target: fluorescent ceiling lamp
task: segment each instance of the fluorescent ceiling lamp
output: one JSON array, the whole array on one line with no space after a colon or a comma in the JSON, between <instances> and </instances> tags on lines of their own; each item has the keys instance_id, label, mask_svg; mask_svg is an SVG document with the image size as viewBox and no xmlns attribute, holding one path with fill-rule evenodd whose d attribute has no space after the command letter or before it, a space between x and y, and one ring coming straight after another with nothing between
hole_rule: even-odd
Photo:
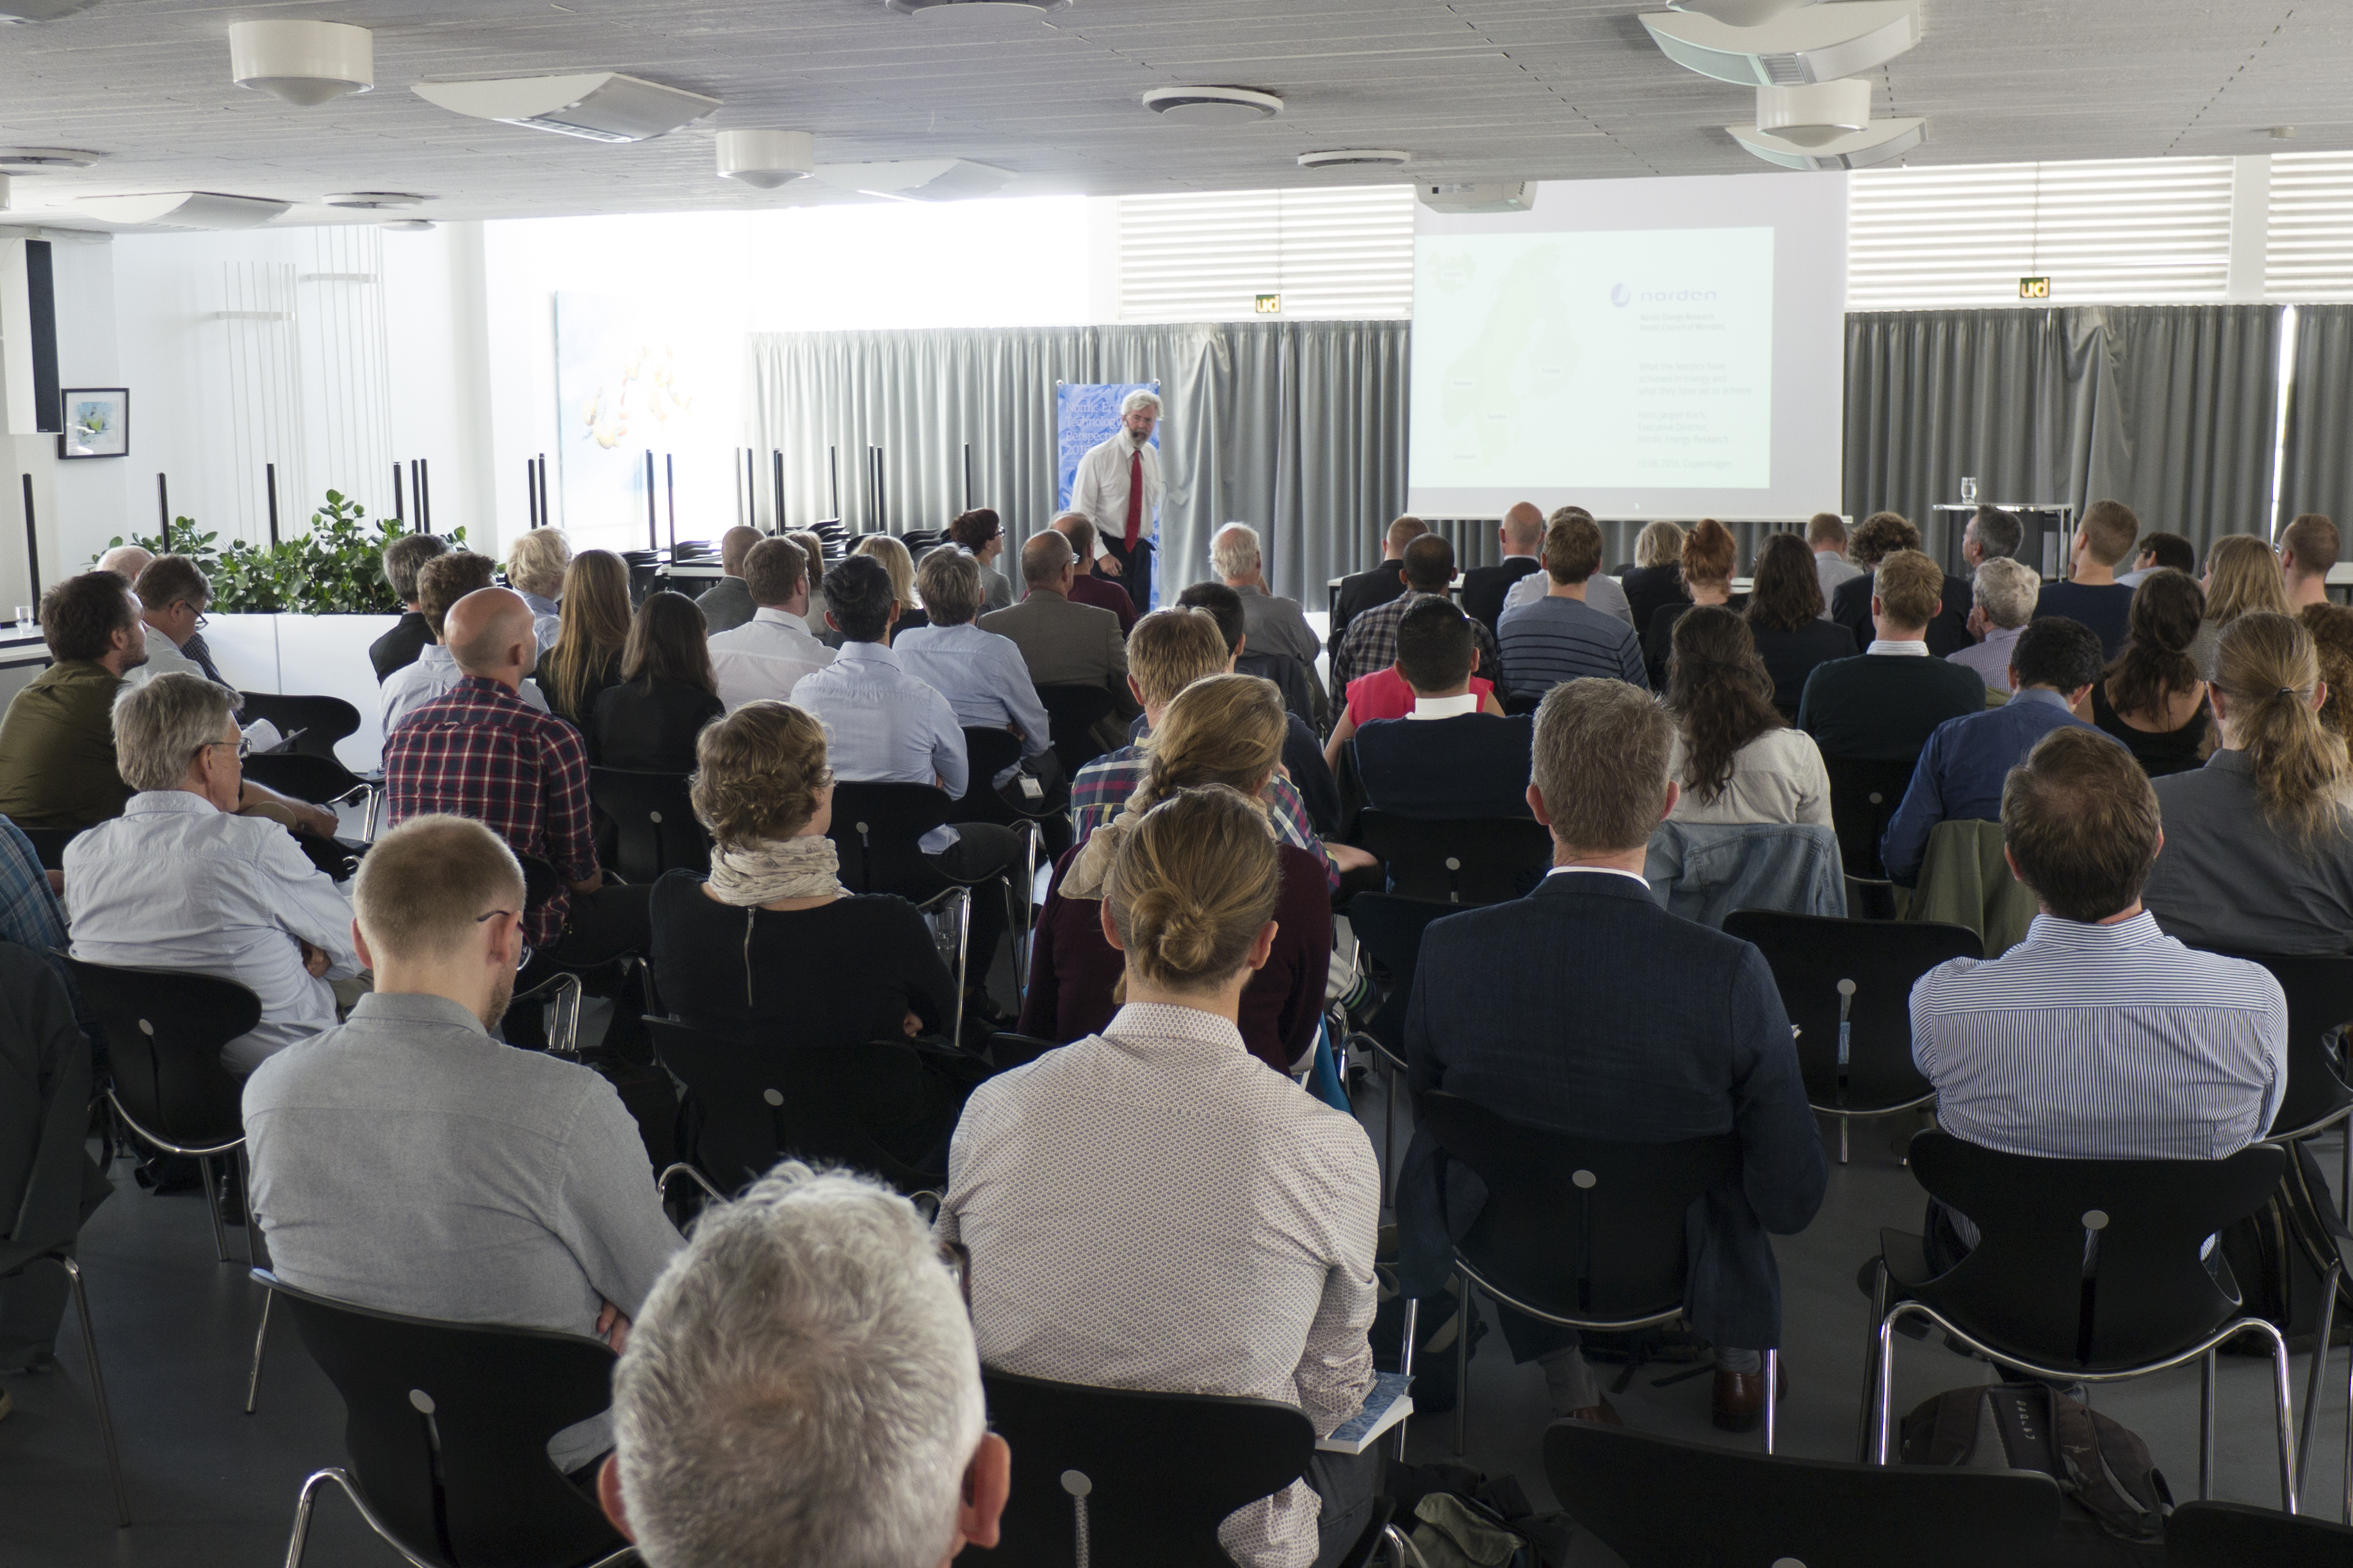
<instances>
[{"instance_id":1,"label":"fluorescent ceiling lamp","mask_svg":"<svg viewBox=\"0 0 2353 1568\"><path fill-rule=\"evenodd\" d=\"M892 199L941 202L979 198L994 195L1017 176L1008 171L954 158L819 165L814 171L818 181L839 189Z\"/></svg>"},{"instance_id":2,"label":"fluorescent ceiling lamp","mask_svg":"<svg viewBox=\"0 0 2353 1568\"><path fill-rule=\"evenodd\" d=\"M299 106L315 106L346 94L368 91L373 86L373 42L369 29L340 23L302 20L266 20L234 23L229 27L232 78L238 86L265 92Z\"/></svg>"},{"instance_id":3,"label":"fluorescent ceiling lamp","mask_svg":"<svg viewBox=\"0 0 2353 1568\"><path fill-rule=\"evenodd\" d=\"M1926 139L1926 119L1911 118L1872 121L1864 130L1813 143L1803 143L1758 131L1753 126L1728 126L1725 130L1750 153L1770 163L1794 170L1831 170L1864 168L1895 159L1918 147Z\"/></svg>"},{"instance_id":4,"label":"fluorescent ceiling lamp","mask_svg":"<svg viewBox=\"0 0 2353 1568\"><path fill-rule=\"evenodd\" d=\"M1872 93L1869 82L1858 78L1831 82L1790 87L1759 87L1757 90L1757 130L1799 145L1815 146L1869 128Z\"/></svg>"},{"instance_id":5,"label":"fluorescent ceiling lamp","mask_svg":"<svg viewBox=\"0 0 2353 1568\"><path fill-rule=\"evenodd\" d=\"M290 202L209 192L174 192L144 195L82 197L76 204L79 209L91 216L122 226L195 229L236 230L257 226L282 215L291 205Z\"/></svg>"},{"instance_id":6,"label":"fluorescent ceiling lamp","mask_svg":"<svg viewBox=\"0 0 2353 1568\"><path fill-rule=\"evenodd\" d=\"M759 189L773 189L809 175L815 168L813 135L806 132L764 129L731 129L719 132L716 138L717 174Z\"/></svg>"},{"instance_id":7,"label":"fluorescent ceiling lamp","mask_svg":"<svg viewBox=\"0 0 2353 1568\"><path fill-rule=\"evenodd\" d=\"M453 112L608 142L630 142L662 135L718 110L721 100L616 72L414 84L413 90L421 98Z\"/></svg>"},{"instance_id":8,"label":"fluorescent ceiling lamp","mask_svg":"<svg viewBox=\"0 0 2353 1568\"><path fill-rule=\"evenodd\" d=\"M1919 0L1831 0L1801 8L1759 26L1732 26L1708 16L1675 11L1642 14L1640 18L1663 53L1681 66L1714 79L1745 85L1784 86L1827 82L1869 71L1907 51L1921 40Z\"/></svg>"}]
</instances>

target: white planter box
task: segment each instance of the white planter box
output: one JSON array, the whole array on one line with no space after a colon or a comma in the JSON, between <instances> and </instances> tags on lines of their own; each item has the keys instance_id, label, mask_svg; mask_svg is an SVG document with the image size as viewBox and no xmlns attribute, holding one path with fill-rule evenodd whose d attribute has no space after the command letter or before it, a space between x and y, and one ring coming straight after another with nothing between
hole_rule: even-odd
<instances>
[{"instance_id":1,"label":"white planter box","mask_svg":"<svg viewBox=\"0 0 2353 1568\"><path fill-rule=\"evenodd\" d=\"M367 772L381 764L381 698L368 653L370 645L397 623L399 616L385 615L276 615L213 613L204 636L222 675L237 688L274 694L336 696L353 703L361 715L358 731L336 744L339 760L354 772Z\"/></svg>"}]
</instances>

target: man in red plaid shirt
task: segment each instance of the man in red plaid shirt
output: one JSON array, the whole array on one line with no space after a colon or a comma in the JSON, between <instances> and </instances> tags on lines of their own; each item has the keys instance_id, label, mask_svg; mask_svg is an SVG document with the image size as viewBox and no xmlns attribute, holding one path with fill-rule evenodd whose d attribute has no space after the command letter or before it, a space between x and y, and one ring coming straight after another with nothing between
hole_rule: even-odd
<instances>
[{"instance_id":1,"label":"man in red plaid shirt","mask_svg":"<svg viewBox=\"0 0 2353 1568\"><path fill-rule=\"evenodd\" d=\"M532 609L518 594L493 586L465 595L447 614L444 639L464 678L442 697L420 708L386 739L384 760L393 824L430 812L477 819L501 836L519 857L535 857L552 865L565 885L525 913L524 932L533 954L522 988L533 973L588 967L648 947L648 888L605 882L595 849L584 742L572 725L528 705L516 693L534 667L537 649Z\"/></svg>"}]
</instances>

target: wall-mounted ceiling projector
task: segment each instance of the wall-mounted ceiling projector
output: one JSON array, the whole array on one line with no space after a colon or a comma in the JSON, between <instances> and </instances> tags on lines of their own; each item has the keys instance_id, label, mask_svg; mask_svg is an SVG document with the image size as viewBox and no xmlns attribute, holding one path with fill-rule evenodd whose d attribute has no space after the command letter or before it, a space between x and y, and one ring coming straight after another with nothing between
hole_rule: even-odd
<instances>
[{"instance_id":1,"label":"wall-mounted ceiling projector","mask_svg":"<svg viewBox=\"0 0 2353 1568\"><path fill-rule=\"evenodd\" d=\"M1246 123L1279 115L1283 108L1282 99L1272 93L1240 87L1196 85L1156 88L1143 94L1143 105L1165 120L1190 125L1217 126Z\"/></svg>"},{"instance_id":2,"label":"wall-mounted ceiling projector","mask_svg":"<svg viewBox=\"0 0 2353 1568\"><path fill-rule=\"evenodd\" d=\"M631 142L666 134L721 109L721 100L616 72L596 72L559 76L416 83L412 90L430 103L461 114L608 142Z\"/></svg>"},{"instance_id":3,"label":"wall-mounted ceiling projector","mask_svg":"<svg viewBox=\"0 0 2353 1568\"><path fill-rule=\"evenodd\" d=\"M142 195L81 197L76 206L91 216L124 226L189 229L237 230L258 226L287 212L290 202L210 192L174 192Z\"/></svg>"},{"instance_id":4,"label":"wall-mounted ceiling projector","mask_svg":"<svg viewBox=\"0 0 2353 1568\"><path fill-rule=\"evenodd\" d=\"M1754 26L1775 19L1802 6L1816 4L1820 0L1665 0L1670 9L1705 16L1735 26Z\"/></svg>"},{"instance_id":5,"label":"wall-mounted ceiling projector","mask_svg":"<svg viewBox=\"0 0 2353 1568\"><path fill-rule=\"evenodd\" d=\"M1757 90L1757 131L1801 146L1816 146L1870 128L1871 83L1859 78L1791 87L1759 87Z\"/></svg>"},{"instance_id":6,"label":"wall-mounted ceiling projector","mask_svg":"<svg viewBox=\"0 0 2353 1568\"><path fill-rule=\"evenodd\" d=\"M1871 70L1916 46L1922 36L1918 0L1830 0L1803 7L1757 26L1733 26L1710 16L1675 11L1642 14L1641 19L1664 54L1680 65L1713 79L1746 85L1788 86L1831 81Z\"/></svg>"},{"instance_id":7,"label":"wall-mounted ceiling projector","mask_svg":"<svg viewBox=\"0 0 2353 1568\"><path fill-rule=\"evenodd\" d=\"M722 130L716 137L717 174L762 190L774 189L811 174L815 171L814 137L807 132L751 128Z\"/></svg>"},{"instance_id":8,"label":"wall-mounted ceiling projector","mask_svg":"<svg viewBox=\"0 0 2353 1568\"><path fill-rule=\"evenodd\" d=\"M339 23L302 20L265 20L234 23L229 27L232 79L238 86L265 92L301 106L315 106L350 93L369 91L373 84L372 33L366 28Z\"/></svg>"},{"instance_id":9,"label":"wall-mounted ceiling projector","mask_svg":"<svg viewBox=\"0 0 2353 1568\"><path fill-rule=\"evenodd\" d=\"M1796 170L1831 170L1863 168L1891 161L1918 147L1926 140L1926 119L1914 118L1870 121L1865 129L1805 143L1746 126L1726 126L1727 132L1752 154L1777 166Z\"/></svg>"},{"instance_id":10,"label":"wall-mounted ceiling projector","mask_svg":"<svg viewBox=\"0 0 2353 1568\"><path fill-rule=\"evenodd\" d=\"M1496 214L1531 211L1535 203L1537 183L1531 181L1472 182L1425 183L1417 185L1417 197L1420 204L1435 212L1456 214Z\"/></svg>"},{"instance_id":11,"label":"wall-mounted ceiling projector","mask_svg":"<svg viewBox=\"0 0 2353 1568\"><path fill-rule=\"evenodd\" d=\"M944 158L819 165L814 171L818 181L839 189L893 199L940 202L973 199L992 195L1016 177L1011 172L960 159Z\"/></svg>"}]
</instances>

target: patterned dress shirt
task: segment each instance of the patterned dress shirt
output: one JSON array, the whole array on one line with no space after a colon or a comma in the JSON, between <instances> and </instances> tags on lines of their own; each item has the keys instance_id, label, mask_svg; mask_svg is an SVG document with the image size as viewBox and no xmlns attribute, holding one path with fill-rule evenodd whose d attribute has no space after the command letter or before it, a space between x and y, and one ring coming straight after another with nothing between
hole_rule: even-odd
<instances>
[{"instance_id":1,"label":"patterned dress shirt","mask_svg":"<svg viewBox=\"0 0 2353 1568\"><path fill-rule=\"evenodd\" d=\"M974 1091L955 1135L937 1235L969 1250L972 1321L983 1362L1004 1372L1104 1387L1258 1397L1294 1405L1324 1435L1359 1410L1374 1372L1366 1335L1377 1302L1373 1268L1380 1181L1365 1130L1251 1058L1233 1023L1191 1007L1127 1005L1103 1031L992 1079ZM1303 1480L1227 1518L1219 1543L1244 1568L1305 1568L1317 1557L1317 1498Z\"/></svg>"},{"instance_id":2,"label":"patterned dress shirt","mask_svg":"<svg viewBox=\"0 0 2353 1568\"><path fill-rule=\"evenodd\" d=\"M1082 768L1073 782L1071 805L1075 831L1074 844L1082 846L1096 830L1113 820L1148 773L1148 758L1140 746L1133 744L1113 752ZM1279 841L1315 855L1324 862L1329 887L1337 889L1340 876L1310 823L1305 806L1292 783L1279 775L1269 782L1267 795L1270 816Z\"/></svg>"},{"instance_id":3,"label":"patterned dress shirt","mask_svg":"<svg viewBox=\"0 0 2353 1568\"><path fill-rule=\"evenodd\" d=\"M0 941L14 942L39 954L66 982L70 994L73 989L69 976L52 951L65 947L68 938L64 916L30 840L5 816L0 816Z\"/></svg>"},{"instance_id":4,"label":"patterned dress shirt","mask_svg":"<svg viewBox=\"0 0 2353 1568\"><path fill-rule=\"evenodd\" d=\"M515 853L546 859L566 881L585 881L598 873L589 802L587 764L582 737L570 724L531 707L502 683L484 677L465 677L442 697L418 710L386 739L384 758L393 825L427 813L446 813L479 820L507 841ZM569 891L562 888L525 917L526 938L535 948L549 945L562 931L569 907Z\"/></svg>"},{"instance_id":5,"label":"patterned dress shirt","mask_svg":"<svg viewBox=\"0 0 2353 1568\"><path fill-rule=\"evenodd\" d=\"M1354 679L1395 663L1398 625L1408 609L1427 599L1442 596L1409 589L1398 598L1361 612L1349 623L1345 635L1332 651L1332 687L1342 691ZM1482 623L1473 620L1472 627L1482 663L1476 672L1493 680L1501 663L1494 637Z\"/></svg>"}]
</instances>

